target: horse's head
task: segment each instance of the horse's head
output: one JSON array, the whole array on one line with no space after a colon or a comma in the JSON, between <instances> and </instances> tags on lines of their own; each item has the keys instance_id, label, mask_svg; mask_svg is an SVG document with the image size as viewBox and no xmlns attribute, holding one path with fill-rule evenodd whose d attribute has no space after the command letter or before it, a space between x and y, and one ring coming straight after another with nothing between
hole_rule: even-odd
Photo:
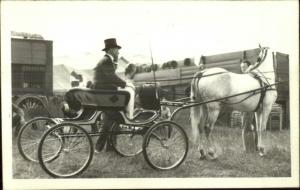
<instances>
[{"instance_id":1,"label":"horse's head","mask_svg":"<svg viewBox=\"0 0 300 190\"><path fill-rule=\"evenodd\" d=\"M269 47L263 47L259 45L258 54L256 61L251 67L251 71L257 73L262 79L263 77L266 82L271 84L275 82L275 74L274 70L275 70L273 63L272 52Z\"/></svg>"}]
</instances>

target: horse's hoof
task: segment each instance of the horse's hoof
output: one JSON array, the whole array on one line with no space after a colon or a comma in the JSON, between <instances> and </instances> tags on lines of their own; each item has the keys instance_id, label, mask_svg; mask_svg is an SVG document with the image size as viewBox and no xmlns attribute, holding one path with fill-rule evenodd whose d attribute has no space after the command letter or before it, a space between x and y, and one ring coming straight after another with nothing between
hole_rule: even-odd
<instances>
[{"instance_id":1,"label":"horse's hoof","mask_svg":"<svg viewBox=\"0 0 300 190\"><path fill-rule=\"evenodd\" d=\"M199 150L200 156L200 160L206 160L207 157L206 156L203 149L201 149Z\"/></svg>"},{"instance_id":2,"label":"horse's hoof","mask_svg":"<svg viewBox=\"0 0 300 190\"><path fill-rule=\"evenodd\" d=\"M259 156L263 157L265 154L264 148L263 147L259 147L258 150L258 152Z\"/></svg>"},{"instance_id":3,"label":"horse's hoof","mask_svg":"<svg viewBox=\"0 0 300 190\"><path fill-rule=\"evenodd\" d=\"M199 159L202 160L206 160L207 159L206 155L201 155Z\"/></svg>"},{"instance_id":4,"label":"horse's hoof","mask_svg":"<svg viewBox=\"0 0 300 190\"><path fill-rule=\"evenodd\" d=\"M209 158L209 160L217 160L217 158L216 154L212 152L208 152Z\"/></svg>"},{"instance_id":5,"label":"horse's hoof","mask_svg":"<svg viewBox=\"0 0 300 190\"><path fill-rule=\"evenodd\" d=\"M260 152L259 151L259 156L262 157L265 155L264 153Z\"/></svg>"}]
</instances>

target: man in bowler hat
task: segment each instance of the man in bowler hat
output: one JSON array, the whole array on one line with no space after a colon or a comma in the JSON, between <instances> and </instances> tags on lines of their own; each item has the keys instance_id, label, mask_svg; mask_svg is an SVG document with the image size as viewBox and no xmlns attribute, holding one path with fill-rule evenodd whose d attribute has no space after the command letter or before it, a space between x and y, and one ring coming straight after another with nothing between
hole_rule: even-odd
<instances>
[{"instance_id":1,"label":"man in bowler hat","mask_svg":"<svg viewBox=\"0 0 300 190\"><path fill-rule=\"evenodd\" d=\"M115 70L116 72L118 58L119 54L119 50L122 47L118 45L115 38L112 38L104 40L105 48L101 51L105 51L106 53L103 58L99 61L97 65L94 69L94 81L93 88L96 89L113 90L117 90L118 87L125 88L125 86L131 86L131 84L126 84L126 82L116 75ZM106 132L109 131L114 122L120 120L120 116L117 112L113 111L105 111L103 119L104 119L103 125L102 132ZM105 133L100 135L97 141L96 146L96 151L101 151L104 147L106 143L107 139L107 135Z\"/></svg>"}]
</instances>

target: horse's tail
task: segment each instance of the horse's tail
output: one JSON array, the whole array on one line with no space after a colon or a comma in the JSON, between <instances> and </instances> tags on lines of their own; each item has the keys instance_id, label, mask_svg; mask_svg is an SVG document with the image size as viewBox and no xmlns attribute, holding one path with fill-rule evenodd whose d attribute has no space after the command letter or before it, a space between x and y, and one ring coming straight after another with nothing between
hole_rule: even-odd
<instances>
[{"instance_id":1,"label":"horse's tail","mask_svg":"<svg viewBox=\"0 0 300 190\"><path fill-rule=\"evenodd\" d=\"M204 127L201 125L204 125L207 117L207 113L205 111L205 104L202 104L204 105L190 107L192 108L190 110L190 114L192 133L192 139L195 144L197 141L197 139L200 139L199 127ZM194 75L194 77L191 83L191 91L190 95L191 101L199 102L203 101L201 97L201 93L199 87L198 89L198 84L202 76L203 72L200 71Z\"/></svg>"}]
</instances>

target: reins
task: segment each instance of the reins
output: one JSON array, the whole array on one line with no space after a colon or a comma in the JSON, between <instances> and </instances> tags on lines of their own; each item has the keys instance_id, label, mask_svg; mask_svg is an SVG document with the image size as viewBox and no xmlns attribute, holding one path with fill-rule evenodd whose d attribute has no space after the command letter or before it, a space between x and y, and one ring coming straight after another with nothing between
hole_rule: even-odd
<instances>
[{"instance_id":1,"label":"reins","mask_svg":"<svg viewBox=\"0 0 300 190\"><path fill-rule=\"evenodd\" d=\"M187 80L198 78L200 77L183 77L185 78L169 79L157 79L156 77L155 81L160 82L176 81ZM210 74L201 76L201 78L212 76L220 74L228 73L232 73L230 72L218 72L216 73ZM134 81L137 83L143 83L148 82L150 81ZM274 71L267 71L265 72L260 72L263 73L274 73ZM236 74L238 74L237 72Z\"/></svg>"},{"instance_id":2,"label":"reins","mask_svg":"<svg viewBox=\"0 0 300 190\"><path fill-rule=\"evenodd\" d=\"M170 81L174 81L187 80L197 78L199 77L184 77L186 78L172 79L157 79L155 80L159 82ZM210 76L226 73L230 73L228 72L217 72L219 73L215 73L203 76L201 78ZM150 81L137 81L135 82L140 83L148 82Z\"/></svg>"},{"instance_id":3,"label":"reins","mask_svg":"<svg viewBox=\"0 0 300 190\"><path fill-rule=\"evenodd\" d=\"M270 91L273 90L277 90L272 88L271 89L267 89L273 86L280 84L278 83L288 82L286 81L280 81L282 82L277 82L273 84L267 85L266 86L251 90L240 93L225 97L211 100L203 101L190 101L182 102L182 100L186 100L191 98L183 98L173 101L164 101L160 103L171 106L182 106L191 107L200 105L213 102L220 102L220 101L246 94L250 93L254 93L249 96L252 96L258 93L262 90ZM245 97L248 98L250 97Z\"/></svg>"},{"instance_id":4,"label":"reins","mask_svg":"<svg viewBox=\"0 0 300 190\"><path fill-rule=\"evenodd\" d=\"M239 101L231 103L224 102L227 100L225 98L225 101L218 101L220 102L227 105L233 105L238 104L244 101L257 94L260 94L255 91L253 91L252 94L251 94L248 96Z\"/></svg>"}]
</instances>

